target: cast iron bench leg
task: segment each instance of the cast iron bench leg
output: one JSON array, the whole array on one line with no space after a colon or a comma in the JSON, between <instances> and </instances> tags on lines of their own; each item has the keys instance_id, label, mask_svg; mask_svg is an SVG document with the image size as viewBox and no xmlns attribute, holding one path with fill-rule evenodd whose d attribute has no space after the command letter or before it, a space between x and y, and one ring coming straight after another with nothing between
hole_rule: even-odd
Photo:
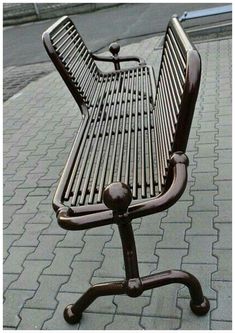
<instances>
[{"instance_id":1,"label":"cast iron bench leg","mask_svg":"<svg viewBox=\"0 0 235 333\"><path fill-rule=\"evenodd\" d=\"M81 318L82 314L83 311L97 298L101 296L124 294L126 289L125 286L124 281L120 281L122 282L110 282L98 284L94 285L87 290L75 304L71 304L66 307L64 311L64 319L70 324L75 324L79 322Z\"/></svg>"},{"instance_id":2,"label":"cast iron bench leg","mask_svg":"<svg viewBox=\"0 0 235 333\"><path fill-rule=\"evenodd\" d=\"M191 297L190 306L193 313L199 316L205 315L210 309L210 304L207 298L203 295L201 286L197 278L193 275L187 272L179 270L168 270L141 278L143 290L146 290L160 287L166 285L174 283L179 283L183 284L188 287Z\"/></svg>"}]
</instances>

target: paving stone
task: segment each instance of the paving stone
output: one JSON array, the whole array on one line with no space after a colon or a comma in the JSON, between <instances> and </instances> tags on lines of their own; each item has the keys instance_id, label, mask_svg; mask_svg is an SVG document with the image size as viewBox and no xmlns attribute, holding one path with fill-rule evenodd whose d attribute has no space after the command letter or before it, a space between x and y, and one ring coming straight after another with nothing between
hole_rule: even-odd
<instances>
[{"instance_id":1,"label":"paving stone","mask_svg":"<svg viewBox=\"0 0 235 333\"><path fill-rule=\"evenodd\" d=\"M204 131L206 132L201 132L200 135L200 141L196 144L199 146L201 144L212 144L217 143L217 140L215 136L216 136L216 132L210 132Z\"/></svg>"},{"instance_id":2,"label":"paving stone","mask_svg":"<svg viewBox=\"0 0 235 333\"><path fill-rule=\"evenodd\" d=\"M100 277L117 278L123 278L125 273L124 274L123 267L123 258L122 249L117 249L105 248L102 252L104 256L104 259L101 266L98 270L95 271L94 275Z\"/></svg>"},{"instance_id":3,"label":"paving stone","mask_svg":"<svg viewBox=\"0 0 235 333\"><path fill-rule=\"evenodd\" d=\"M159 249L164 248L169 248L173 249L180 248L188 248L188 243L185 242L184 237L185 231L190 227L190 223L174 223L176 224L168 223L163 223L162 226L164 233L162 240L158 242L157 246Z\"/></svg>"},{"instance_id":4,"label":"paving stone","mask_svg":"<svg viewBox=\"0 0 235 333\"><path fill-rule=\"evenodd\" d=\"M155 317L150 317L142 316L141 321L140 323L142 327L147 330L176 330L180 328L180 319L172 318L161 318L154 316Z\"/></svg>"},{"instance_id":5,"label":"paving stone","mask_svg":"<svg viewBox=\"0 0 235 333\"><path fill-rule=\"evenodd\" d=\"M163 230L160 227L160 225L162 217L166 216L167 213L165 212L161 212L157 214L153 214L142 218L141 224L139 229L137 231L136 229L135 235L156 235L158 236L163 234Z\"/></svg>"},{"instance_id":6,"label":"paving stone","mask_svg":"<svg viewBox=\"0 0 235 333\"><path fill-rule=\"evenodd\" d=\"M58 242L57 247L63 247L79 248L83 248L85 243L83 239L84 236L86 232L86 230L84 230L82 231L76 232L70 231ZM50 235L49 238L54 236ZM60 238L62 237L60 236L59 236Z\"/></svg>"},{"instance_id":7,"label":"paving stone","mask_svg":"<svg viewBox=\"0 0 235 333\"><path fill-rule=\"evenodd\" d=\"M218 168L218 174L215 178L215 181L221 181L219 180L223 181L230 180L232 179L232 165L230 164L224 164L222 165L222 164L217 166Z\"/></svg>"},{"instance_id":8,"label":"paving stone","mask_svg":"<svg viewBox=\"0 0 235 333\"><path fill-rule=\"evenodd\" d=\"M4 230L4 235L22 235L25 231L25 226L28 221L35 215L32 214L16 214L12 216L12 221Z\"/></svg>"},{"instance_id":9,"label":"paving stone","mask_svg":"<svg viewBox=\"0 0 235 333\"><path fill-rule=\"evenodd\" d=\"M3 325L6 326L13 327L17 327L20 321L19 313L23 306L26 300L32 297L34 293L34 291L10 290L8 290L5 295L6 299L3 308Z\"/></svg>"},{"instance_id":10,"label":"paving stone","mask_svg":"<svg viewBox=\"0 0 235 333\"><path fill-rule=\"evenodd\" d=\"M117 307L116 312L118 314L128 314L139 315L140 317L142 310L142 308L148 305L150 301L150 298L145 296L144 297L142 296L139 297L134 299L129 297L126 295L116 295L114 298L114 303Z\"/></svg>"},{"instance_id":11,"label":"paving stone","mask_svg":"<svg viewBox=\"0 0 235 333\"><path fill-rule=\"evenodd\" d=\"M19 325L18 328L18 329L23 330L41 330L42 328L43 323L49 318L50 318L53 312L53 311L46 309L23 309L20 313L21 320Z\"/></svg>"},{"instance_id":12,"label":"paving stone","mask_svg":"<svg viewBox=\"0 0 235 333\"><path fill-rule=\"evenodd\" d=\"M232 227L230 223L215 223L215 228L219 229L218 233L219 235L219 240L213 245L214 249L232 249Z\"/></svg>"},{"instance_id":13,"label":"paving stone","mask_svg":"<svg viewBox=\"0 0 235 333\"><path fill-rule=\"evenodd\" d=\"M105 328L109 330L139 330L143 328L139 325L139 316L129 315L121 315L115 314L114 318L112 323L107 325L106 326Z\"/></svg>"},{"instance_id":14,"label":"paving stone","mask_svg":"<svg viewBox=\"0 0 235 333\"><path fill-rule=\"evenodd\" d=\"M232 220L232 203L231 201L227 201L217 200L216 203L215 203L218 208L218 212L216 218L215 216L214 222L231 222Z\"/></svg>"},{"instance_id":15,"label":"paving stone","mask_svg":"<svg viewBox=\"0 0 235 333\"><path fill-rule=\"evenodd\" d=\"M228 180L225 180L221 181L216 181L215 184L218 188L218 193L215 197L215 200L232 200L232 181Z\"/></svg>"},{"instance_id":16,"label":"paving stone","mask_svg":"<svg viewBox=\"0 0 235 333\"><path fill-rule=\"evenodd\" d=\"M5 273L7 274L3 274L3 293L5 293L9 286L10 284L11 286L12 282L17 280L19 276L19 274L9 274Z\"/></svg>"},{"instance_id":17,"label":"paving stone","mask_svg":"<svg viewBox=\"0 0 235 333\"><path fill-rule=\"evenodd\" d=\"M230 145L231 147L232 135L232 127L231 125L227 126L219 125L217 123L217 127L219 131L217 135L217 137L220 141L220 137L230 137L230 140L228 139L227 143L225 147L226 147L226 150ZM221 147L220 143L217 148L216 146L216 153L218 148L220 145ZM222 144L224 143L223 138L222 140ZM221 149L223 149L222 147Z\"/></svg>"},{"instance_id":18,"label":"paving stone","mask_svg":"<svg viewBox=\"0 0 235 333\"><path fill-rule=\"evenodd\" d=\"M231 321L232 319L232 304L231 287L232 283L231 282L219 281L214 281L212 282L212 286L218 293L218 304L216 309L212 311L211 315L211 319L214 320Z\"/></svg>"},{"instance_id":19,"label":"paving stone","mask_svg":"<svg viewBox=\"0 0 235 333\"><path fill-rule=\"evenodd\" d=\"M231 250L218 249L214 249L212 254L218 258L218 269L212 276L212 280L225 281L232 281L232 254Z\"/></svg>"},{"instance_id":20,"label":"paving stone","mask_svg":"<svg viewBox=\"0 0 235 333\"><path fill-rule=\"evenodd\" d=\"M39 242L38 239L39 236L42 230L46 228L45 224L39 225L41 224L27 224L25 227L25 231L23 235L14 243L14 246L25 246L25 247L29 246L34 247L32 246L37 246Z\"/></svg>"},{"instance_id":21,"label":"paving stone","mask_svg":"<svg viewBox=\"0 0 235 333\"><path fill-rule=\"evenodd\" d=\"M143 309L143 316L153 316L165 318L170 317L176 318L180 318L180 311L176 306L177 293L181 285L177 284L171 284L173 285L168 285L163 287L157 288L152 290L151 301L151 303Z\"/></svg>"},{"instance_id":22,"label":"paving stone","mask_svg":"<svg viewBox=\"0 0 235 333\"><path fill-rule=\"evenodd\" d=\"M110 314L114 314L116 311L116 307L113 301L114 297L112 294L111 296L99 297L87 308L86 312L100 313L105 314L109 313ZM82 297L82 294L81 295Z\"/></svg>"},{"instance_id":23,"label":"paving stone","mask_svg":"<svg viewBox=\"0 0 235 333\"><path fill-rule=\"evenodd\" d=\"M216 151L215 153L215 148L217 144L216 143L214 144L202 144L198 146L198 151L196 155L194 155L198 158L201 158L216 157L217 155Z\"/></svg>"},{"instance_id":24,"label":"paving stone","mask_svg":"<svg viewBox=\"0 0 235 333\"><path fill-rule=\"evenodd\" d=\"M112 322L113 318L113 316L112 314L88 313L85 312L82 317L79 327L80 330L104 330L108 324Z\"/></svg>"},{"instance_id":25,"label":"paving stone","mask_svg":"<svg viewBox=\"0 0 235 333\"><path fill-rule=\"evenodd\" d=\"M9 249L14 242L21 236L17 235L4 235L3 240L3 258L6 259L8 257L9 253Z\"/></svg>"},{"instance_id":26,"label":"paving stone","mask_svg":"<svg viewBox=\"0 0 235 333\"><path fill-rule=\"evenodd\" d=\"M198 156L197 161L197 167L194 171L195 174L201 172L212 172L216 171L215 167L214 166L214 162L213 158L209 157L199 158Z\"/></svg>"},{"instance_id":27,"label":"paving stone","mask_svg":"<svg viewBox=\"0 0 235 333\"><path fill-rule=\"evenodd\" d=\"M198 317L191 311L188 299L183 299L179 298L177 301L177 305L182 309L182 318L180 330L210 330L210 314L203 316ZM216 302L210 300L210 311L214 309L216 306Z\"/></svg>"},{"instance_id":28,"label":"paving stone","mask_svg":"<svg viewBox=\"0 0 235 333\"><path fill-rule=\"evenodd\" d=\"M192 187L191 186L191 191L210 190L217 190L217 186L214 183L214 177L216 176L217 172L206 172L208 173L202 172L198 173L197 173L193 176L195 176L195 181ZM191 193L192 195L192 192Z\"/></svg>"},{"instance_id":29,"label":"paving stone","mask_svg":"<svg viewBox=\"0 0 235 333\"><path fill-rule=\"evenodd\" d=\"M232 321L221 321L211 320L211 329L214 330L222 330L220 331L228 330L232 330Z\"/></svg>"},{"instance_id":30,"label":"paving stone","mask_svg":"<svg viewBox=\"0 0 235 333\"><path fill-rule=\"evenodd\" d=\"M181 265L182 258L187 254L188 250L186 249L173 249L175 250L169 249L159 249L157 248L155 252L158 257L159 257L158 268L158 272L161 271L172 269L179 269Z\"/></svg>"},{"instance_id":31,"label":"paving stone","mask_svg":"<svg viewBox=\"0 0 235 333\"><path fill-rule=\"evenodd\" d=\"M213 221L213 220L217 213L213 212L194 212L190 211L188 215L192 218L191 228L186 230L186 235L212 235L216 236L218 231L214 228Z\"/></svg>"},{"instance_id":32,"label":"paving stone","mask_svg":"<svg viewBox=\"0 0 235 333\"><path fill-rule=\"evenodd\" d=\"M54 215L50 224L47 228L42 231L42 235L64 235L64 237L67 233L67 230L63 229L59 226L55 216L55 214L52 215ZM42 206L46 206L48 205L44 205Z\"/></svg>"},{"instance_id":33,"label":"paving stone","mask_svg":"<svg viewBox=\"0 0 235 333\"><path fill-rule=\"evenodd\" d=\"M33 197L28 197L26 198L26 202L23 207L19 210L18 209L18 213L23 214L35 214L37 212L37 208L44 197L42 196L35 197L37 196Z\"/></svg>"},{"instance_id":34,"label":"paving stone","mask_svg":"<svg viewBox=\"0 0 235 333\"><path fill-rule=\"evenodd\" d=\"M12 221L13 217L12 216L18 213L18 211L24 206L22 205L7 205L7 204L3 206L3 222L6 224L8 224Z\"/></svg>"},{"instance_id":35,"label":"paving stone","mask_svg":"<svg viewBox=\"0 0 235 333\"><path fill-rule=\"evenodd\" d=\"M12 181L14 182L8 181L10 182L5 183L3 189L3 195L6 196L10 196L10 197L14 195L16 190L22 182L23 181ZM19 202L15 203L18 204L18 203Z\"/></svg>"},{"instance_id":36,"label":"paving stone","mask_svg":"<svg viewBox=\"0 0 235 333\"><path fill-rule=\"evenodd\" d=\"M26 308L48 309L50 309L54 310L55 309L57 305L56 296L61 287L64 283L68 281L68 276L43 275L41 275L38 280L40 284L33 298L27 301L25 305Z\"/></svg>"},{"instance_id":37,"label":"paving stone","mask_svg":"<svg viewBox=\"0 0 235 333\"><path fill-rule=\"evenodd\" d=\"M99 261L99 262L103 260L102 249L104 248L105 244L110 238L110 236L99 236L95 235L97 236L85 236L83 239L85 243L81 253L77 254L74 259L74 261Z\"/></svg>"},{"instance_id":38,"label":"paving stone","mask_svg":"<svg viewBox=\"0 0 235 333\"><path fill-rule=\"evenodd\" d=\"M217 211L217 208L215 204L214 203L214 198L217 193L217 191L209 191L206 190L202 191L191 191L192 196L193 194L194 200L193 204L190 208L189 206L189 212L202 211Z\"/></svg>"},{"instance_id":39,"label":"paving stone","mask_svg":"<svg viewBox=\"0 0 235 333\"><path fill-rule=\"evenodd\" d=\"M59 275L70 275L72 270L71 268L71 264L76 254L80 252L80 248L57 248L52 252L56 255L55 256L50 266L43 272L44 274Z\"/></svg>"},{"instance_id":40,"label":"paving stone","mask_svg":"<svg viewBox=\"0 0 235 333\"><path fill-rule=\"evenodd\" d=\"M30 253L34 251L34 247L11 247L9 250L10 254L9 255L4 263L3 270L4 268L4 273L21 273L22 269L23 271L23 266L22 266L25 259Z\"/></svg>"},{"instance_id":41,"label":"paving stone","mask_svg":"<svg viewBox=\"0 0 235 333\"><path fill-rule=\"evenodd\" d=\"M40 211L41 207L40 205L38 208L39 211L28 220L28 223L33 224L47 224L49 227L49 225L52 221L52 219L50 215L51 214L54 212L50 211L50 212L44 211ZM50 210L51 210L51 204L50 206ZM47 229L44 229L44 233L45 231ZM46 207L46 205L43 206Z\"/></svg>"},{"instance_id":42,"label":"paving stone","mask_svg":"<svg viewBox=\"0 0 235 333\"><path fill-rule=\"evenodd\" d=\"M191 203L192 202L186 201L178 201L176 204L169 209L168 208L167 214L166 216L162 218L162 223L167 222L191 222L191 220L187 215L188 208L190 207Z\"/></svg>"},{"instance_id":43,"label":"paving stone","mask_svg":"<svg viewBox=\"0 0 235 333\"><path fill-rule=\"evenodd\" d=\"M112 225L106 225L108 226L104 226L97 228L93 228L86 230L86 234L87 236L92 235L112 235L113 233ZM81 231L78 232L81 233Z\"/></svg>"},{"instance_id":44,"label":"paving stone","mask_svg":"<svg viewBox=\"0 0 235 333\"><path fill-rule=\"evenodd\" d=\"M89 262L91 263L83 262L73 262L71 265L72 268L72 272L68 281L68 282L61 287L60 291L65 292L72 292L79 293L77 292L84 293L90 286L89 282L91 279L91 277L96 269L99 267L100 263L96 262Z\"/></svg>"},{"instance_id":45,"label":"paving stone","mask_svg":"<svg viewBox=\"0 0 235 333\"><path fill-rule=\"evenodd\" d=\"M39 243L37 247L34 252L27 257L27 259L32 260L52 260L54 257L55 256L53 252L57 244L62 240L64 236L62 235L43 235L39 236Z\"/></svg>"},{"instance_id":46,"label":"paving stone","mask_svg":"<svg viewBox=\"0 0 235 333\"><path fill-rule=\"evenodd\" d=\"M68 304L72 304L81 296L80 294L72 293L63 293L59 292L56 297L56 302L57 300L58 304L51 318L45 321L42 327L43 330L59 329L60 330L77 330L79 325L79 324L75 325L71 325L67 323L64 319L63 314L64 309Z\"/></svg>"},{"instance_id":47,"label":"paving stone","mask_svg":"<svg viewBox=\"0 0 235 333\"><path fill-rule=\"evenodd\" d=\"M33 290L37 290L37 289L39 285L38 278L41 273L45 267L46 267L51 263L47 261L33 261L25 260L23 264L24 269L21 273L17 281L16 281L8 287L11 289L16 289Z\"/></svg>"},{"instance_id":48,"label":"paving stone","mask_svg":"<svg viewBox=\"0 0 235 333\"><path fill-rule=\"evenodd\" d=\"M154 236L144 235L146 236L140 235L142 236L136 236L135 238L136 242L136 246L138 259L139 262L145 262L154 263L157 261L157 257L154 254L154 250L155 252L156 244L163 238L160 236Z\"/></svg>"},{"instance_id":49,"label":"paving stone","mask_svg":"<svg viewBox=\"0 0 235 333\"><path fill-rule=\"evenodd\" d=\"M217 262L216 258L212 256L212 243L216 241L218 237L214 236L208 236L204 235L196 236L191 236L187 235L185 238L186 241L189 242L189 249L188 254L183 260L184 263L201 264L216 264Z\"/></svg>"}]
</instances>

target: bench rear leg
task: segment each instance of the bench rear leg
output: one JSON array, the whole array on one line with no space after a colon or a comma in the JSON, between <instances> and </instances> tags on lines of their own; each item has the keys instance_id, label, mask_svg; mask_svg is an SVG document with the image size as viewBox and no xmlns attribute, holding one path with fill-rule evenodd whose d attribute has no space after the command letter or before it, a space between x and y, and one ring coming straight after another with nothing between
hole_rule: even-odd
<instances>
[{"instance_id":1,"label":"bench rear leg","mask_svg":"<svg viewBox=\"0 0 235 333\"><path fill-rule=\"evenodd\" d=\"M199 316L205 315L210 309L210 304L207 298L203 294L201 286L197 278L193 275L187 272L179 270L170 270L158 273L141 278L142 285L144 290L155 288L174 283L179 283L183 284L188 287L191 297L190 306L193 313Z\"/></svg>"},{"instance_id":2,"label":"bench rear leg","mask_svg":"<svg viewBox=\"0 0 235 333\"><path fill-rule=\"evenodd\" d=\"M124 281L120 281L122 282L112 282L102 283L94 285L87 290L76 303L68 305L65 309L64 312L64 319L70 324L75 324L79 322L82 316L83 311L97 298L101 296L116 295L121 294L125 294L126 290L125 286Z\"/></svg>"}]
</instances>

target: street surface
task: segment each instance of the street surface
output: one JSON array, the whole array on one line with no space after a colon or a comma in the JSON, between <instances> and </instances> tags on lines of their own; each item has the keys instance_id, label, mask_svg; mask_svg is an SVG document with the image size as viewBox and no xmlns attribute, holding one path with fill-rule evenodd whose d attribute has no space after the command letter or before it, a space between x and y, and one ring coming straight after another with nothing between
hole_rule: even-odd
<instances>
[{"instance_id":1,"label":"street surface","mask_svg":"<svg viewBox=\"0 0 235 333\"><path fill-rule=\"evenodd\" d=\"M147 3L145 4L127 4L90 13L71 16L74 22L89 48L94 51L99 50L109 45L109 43L118 39L125 40L120 44L127 44L136 41L136 36L140 36L139 40L155 34L163 33L170 18L175 13L180 16L187 11L218 6L221 4L189 3L170 4L156 3ZM48 57L42 45L41 38L42 33L55 21L54 17L52 20L40 21L4 29L3 40L3 61L4 67L11 66L17 66L48 61ZM191 26L213 22L228 18L228 15L221 15L197 20L193 20L189 22L185 22L183 26Z\"/></svg>"}]
</instances>

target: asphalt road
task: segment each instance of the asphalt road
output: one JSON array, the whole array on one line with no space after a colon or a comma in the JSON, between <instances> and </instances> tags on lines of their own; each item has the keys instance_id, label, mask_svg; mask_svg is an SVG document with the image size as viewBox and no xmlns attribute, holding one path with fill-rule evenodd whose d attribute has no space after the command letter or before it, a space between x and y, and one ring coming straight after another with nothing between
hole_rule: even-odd
<instances>
[{"instance_id":1,"label":"asphalt road","mask_svg":"<svg viewBox=\"0 0 235 333\"><path fill-rule=\"evenodd\" d=\"M74 22L89 48L94 51L100 50L108 45L111 41L121 40L121 44L125 44L165 31L166 26L171 15L177 13L180 17L186 11L213 7L226 4L198 3L160 3L132 4L128 3L120 6L85 14L71 16ZM36 22L4 29L3 36L3 67L14 66L21 66L23 65L44 62L49 60L41 41L42 32L48 28L56 19L51 20ZM219 17L216 16L199 20L193 20L184 24L190 26L223 20L223 15Z\"/></svg>"}]
</instances>

